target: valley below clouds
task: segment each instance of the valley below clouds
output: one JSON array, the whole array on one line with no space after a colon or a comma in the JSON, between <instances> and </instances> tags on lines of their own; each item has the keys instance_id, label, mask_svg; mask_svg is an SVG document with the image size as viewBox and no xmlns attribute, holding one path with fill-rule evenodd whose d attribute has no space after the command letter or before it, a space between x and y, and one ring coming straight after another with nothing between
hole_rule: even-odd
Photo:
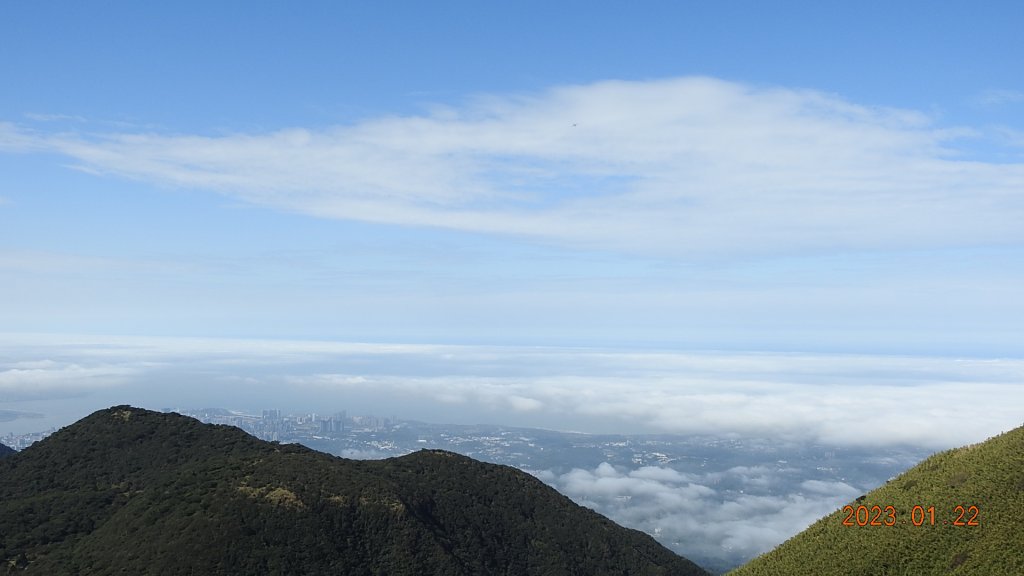
<instances>
[{"instance_id":1,"label":"valley below clouds","mask_svg":"<svg viewBox=\"0 0 1024 576\"><path fill-rule=\"evenodd\" d=\"M675 435L679 438L714 437L705 453L683 450L684 458L607 459L609 453L591 448L587 457L529 470L562 493L624 525L650 533L667 546L711 568L724 570L775 546L824 515L885 481L931 452L977 442L1019 425L1024 408L1024 362L1014 359L862 355L353 343L308 341L81 336L0 335L0 414L19 416L0 422L0 434L33 432L65 425L98 409L124 403L155 409L214 406L257 413L264 408L304 412L394 415L401 419L454 425L487 424L599 435ZM351 449L337 453L351 457L385 457L394 453Z\"/></svg>"}]
</instances>

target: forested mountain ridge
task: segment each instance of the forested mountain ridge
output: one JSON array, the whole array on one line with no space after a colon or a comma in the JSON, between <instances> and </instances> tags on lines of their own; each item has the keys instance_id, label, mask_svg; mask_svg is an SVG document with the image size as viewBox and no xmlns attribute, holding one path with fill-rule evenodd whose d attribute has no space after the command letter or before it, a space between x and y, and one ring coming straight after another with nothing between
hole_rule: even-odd
<instances>
[{"instance_id":1,"label":"forested mountain ridge","mask_svg":"<svg viewBox=\"0 0 1024 576\"><path fill-rule=\"evenodd\" d=\"M0 458L16 453L14 449L7 446L1 443L0 444Z\"/></svg>"},{"instance_id":2,"label":"forested mountain ridge","mask_svg":"<svg viewBox=\"0 0 1024 576\"><path fill-rule=\"evenodd\" d=\"M954 575L1019 576L1024 574L1024 426L977 444L938 453L881 486L822 519L773 550L730 572L729 576L818 576L856 574L891 575Z\"/></svg>"},{"instance_id":3,"label":"forested mountain ridge","mask_svg":"<svg viewBox=\"0 0 1024 576\"><path fill-rule=\"evenodd\" d=\"M342 460L301 446L262 442L235 428L202 424L188 417L119 406L95 413L0 462L0 573L57 575L64 574L439 574L587 574L699 575L706 572L638 531L626 529L564 497L534 477L510 467L487 464L448 452L428 451L381 461Z\"/></svg>"}]
</instances>

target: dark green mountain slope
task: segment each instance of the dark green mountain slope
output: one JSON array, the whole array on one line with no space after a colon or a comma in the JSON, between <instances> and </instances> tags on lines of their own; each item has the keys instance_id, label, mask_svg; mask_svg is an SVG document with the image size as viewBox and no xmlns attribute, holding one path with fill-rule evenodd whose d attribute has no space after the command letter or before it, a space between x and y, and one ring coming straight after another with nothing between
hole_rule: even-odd
<instances>
[{"instance_id":1,"label":"dark green mountain slope","mask_svg":"<svg viewBox=\"0 0 1024 576\"><path fill-rule=\"evenodd\" d=\"M829 515L772 551L731 572L729 576L872 575L1024 575L1024 431L1022 427L978 444L936 454L876 490L849 504L851 508Z\"/></svg>"},{"instance_id":2,"label":"dark green mountain slope","mask_svg":"<svg viewBox=\"0 0 1024 576\"><path fill-rule=\"evenodd\" d=\"M0 458L13 454L17 451L1 443L0 444Z\"/></svg>"},{"instance_id":3,"label":"dark green mountain slope","mask_svg":"<svg viewBox=\"0 0 1024 576\"><path fill-rule=\"evenodd\" d=\"M581 508L536 479L513 468L483 463L447 452L424 452L385 461L349 461L296 446L262 442L235 428L206 425L187 417L116 406L96 413L0 462L0 573L56 575L65 574L343 574L347 575L608 574L687 575L705 572L639 532L625 529L587 509Z\"/></svg>"}]
</instances>

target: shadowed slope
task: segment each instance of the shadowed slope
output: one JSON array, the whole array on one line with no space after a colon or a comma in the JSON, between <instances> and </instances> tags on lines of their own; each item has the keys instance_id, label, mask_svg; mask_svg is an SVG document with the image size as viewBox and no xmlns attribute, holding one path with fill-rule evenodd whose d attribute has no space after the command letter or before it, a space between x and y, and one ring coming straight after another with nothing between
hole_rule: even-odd
<instances>
[{"instance_id":1,"label":"shadowed slope","mask_svg":"<svg viewBox=\"0 0 1024 576\"><path fill-rule=\"evenodd\" d=\"M299 446L262 442L235 428L207 425L181 415L157 413L123 406L100 411L0 463L0 572L36 574L132 573L137 574L451 574L704 574L700 568L660 546L647 535L620 527L589 509L581 508L535 478L513 468L483 463L448 452L427 451L384 461L347 461Z\"/></svg>"}]
</instances>

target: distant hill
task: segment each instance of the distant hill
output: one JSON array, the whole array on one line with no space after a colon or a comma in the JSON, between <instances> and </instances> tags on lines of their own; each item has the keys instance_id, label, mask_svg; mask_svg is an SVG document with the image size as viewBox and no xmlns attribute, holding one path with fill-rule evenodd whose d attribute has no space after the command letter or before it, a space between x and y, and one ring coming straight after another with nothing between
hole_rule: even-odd
<instances>
[{"instance_id":1,"label":"distant hill","mask_svg":"<svg viewBox=\"0 0 1024 576\"><path fill-rule=\"evenodd\" d=\"M1022 427L977 444L936 454L875 490L819 521L772 551L731 572L729 576L816 576L837 574L908 575L1024 575L1024 431Z\"/></svg>"},{"instance_id":2,"label":"distant hill","mask_svg":"<svg viewBox=\"0 0 1024 576\"><path fill-rule=\"evenodd\" d=\"M7 446L1 443L0 444L0 458L16 453L14 449Z\"/></svg>"},{"instance_id":3,"label":"distant hill","mask_svg":"<svg viewBox=\"0 0 1024 576\"><path fill-rule=\"evenodd\" d=\"M302 447L262 442L235 428L202 424L191 418L121 406L97 412L0 462L0 574L320 574L379 575L576 574L700 575L706 572L640 532L623 528L594 512L571 502L537 479L513 468L480 462L448 452L426 451L383 461L348 461Z\"/></svg>"}]
</instances>

